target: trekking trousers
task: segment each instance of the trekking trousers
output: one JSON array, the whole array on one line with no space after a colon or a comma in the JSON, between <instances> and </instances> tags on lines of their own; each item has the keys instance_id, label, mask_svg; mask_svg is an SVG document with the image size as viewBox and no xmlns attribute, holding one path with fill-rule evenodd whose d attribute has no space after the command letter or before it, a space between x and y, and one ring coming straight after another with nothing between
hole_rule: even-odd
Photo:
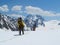
<instances>
[{"instance_id":1,"label":"trekking trousers","mask_svg":"<svg viewBox=\"0 0 60 45\"><path fill-rule=\"evenodd\" d=\"M19 31L19 35L21 35L21 31L23 35L24 33L24 28L20 28Z\"/></svg>"}]
</instances>

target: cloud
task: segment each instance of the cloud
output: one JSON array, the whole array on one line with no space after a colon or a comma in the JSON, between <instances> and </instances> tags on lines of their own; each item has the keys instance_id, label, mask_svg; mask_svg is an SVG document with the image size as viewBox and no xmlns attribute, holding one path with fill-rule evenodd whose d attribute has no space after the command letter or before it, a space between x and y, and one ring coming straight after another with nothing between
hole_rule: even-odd
<instances>
[{"instance_id":1,"label":"cloud","mask_svg":"<svg viewBox=\"0 0 60 45\"><path fill-rule=\"evenodd\" d=\"M28 14L37 15L49 16L59 16L60 14L60 13L55 13L52 11L47 11L42 9L38 7L28 6L26 6L25 9L27 11L24 11Z\"/></svg>"},{"instance_id":2,"label":"cloud","mask_svg":"<svg viewBox=\"0 0 60 45\"><path fill-rule=\"evenodd\" d=\"M22 7L23 6L16 5L12 7L12 11L21 11Z\"/></svg>"},{"instance_id":3,"label":"cloud","mask_svg":"<svg viewBox=\"0 0 60 45\"><path fill-rule=\"evenodd\" d=\"M16 18L20 17L24 18L24 16L19 14L8 14L8 16L12 17L16 17Z\"/></svg>"},{"instance_id":4,"label":"cloud","mask_svg":"<svg viewBox=\"0 0 60 45\"><path fill-rule=\"evenodd\" d=\"M8 6L9 5L2 5L4 6L0 6L0 11L8 12L9 11Z\"/></svg>"}]
</instances>

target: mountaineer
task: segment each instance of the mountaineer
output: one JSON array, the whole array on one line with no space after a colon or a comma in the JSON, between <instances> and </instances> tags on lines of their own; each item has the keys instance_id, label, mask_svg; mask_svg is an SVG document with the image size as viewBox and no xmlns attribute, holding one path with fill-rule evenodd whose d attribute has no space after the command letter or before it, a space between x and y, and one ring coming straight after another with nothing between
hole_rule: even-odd
<instances>
[{"instance_id":1,"label":"mountaineer","mask_svg":"<svg viewBox=\"0 0 60 45\"><path fill-rule=\"evenodd\" d=\"M19 18L18 19L18 23L19 35L21 35L21 31L24 36L24 23L21 17Z\"/></svg>"}]
</instances>

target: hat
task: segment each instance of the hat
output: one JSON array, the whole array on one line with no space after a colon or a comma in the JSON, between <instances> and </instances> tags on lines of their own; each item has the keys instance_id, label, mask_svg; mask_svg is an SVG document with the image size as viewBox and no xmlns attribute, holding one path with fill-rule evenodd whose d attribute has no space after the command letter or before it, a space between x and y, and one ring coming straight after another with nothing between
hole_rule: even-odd
<instances>
[{"instance_id":1,"label":"hat","mask_svg":"<svg viewBox=\"0 0 60 45\"><path fill-rule=\"evenodd\" d=\"M21 16L20 18L17 19L22 20Z\"/></svg>"}]
</instances>

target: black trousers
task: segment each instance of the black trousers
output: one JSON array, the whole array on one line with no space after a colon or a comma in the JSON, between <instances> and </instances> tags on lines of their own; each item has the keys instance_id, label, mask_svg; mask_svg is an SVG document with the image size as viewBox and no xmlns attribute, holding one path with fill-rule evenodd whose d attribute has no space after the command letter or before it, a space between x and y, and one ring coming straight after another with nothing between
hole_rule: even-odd
<instances>
[{"instance_id":1,"label":"black trousers","mask_svg":"<svg viewBox=\"0 0 60 45\"><path fill-rule=\"evenodd\" d=\"M24 33L24 28L19 28L19 35L21 35L21 31L23 35Z\"/></svg>"}]
</instances>

